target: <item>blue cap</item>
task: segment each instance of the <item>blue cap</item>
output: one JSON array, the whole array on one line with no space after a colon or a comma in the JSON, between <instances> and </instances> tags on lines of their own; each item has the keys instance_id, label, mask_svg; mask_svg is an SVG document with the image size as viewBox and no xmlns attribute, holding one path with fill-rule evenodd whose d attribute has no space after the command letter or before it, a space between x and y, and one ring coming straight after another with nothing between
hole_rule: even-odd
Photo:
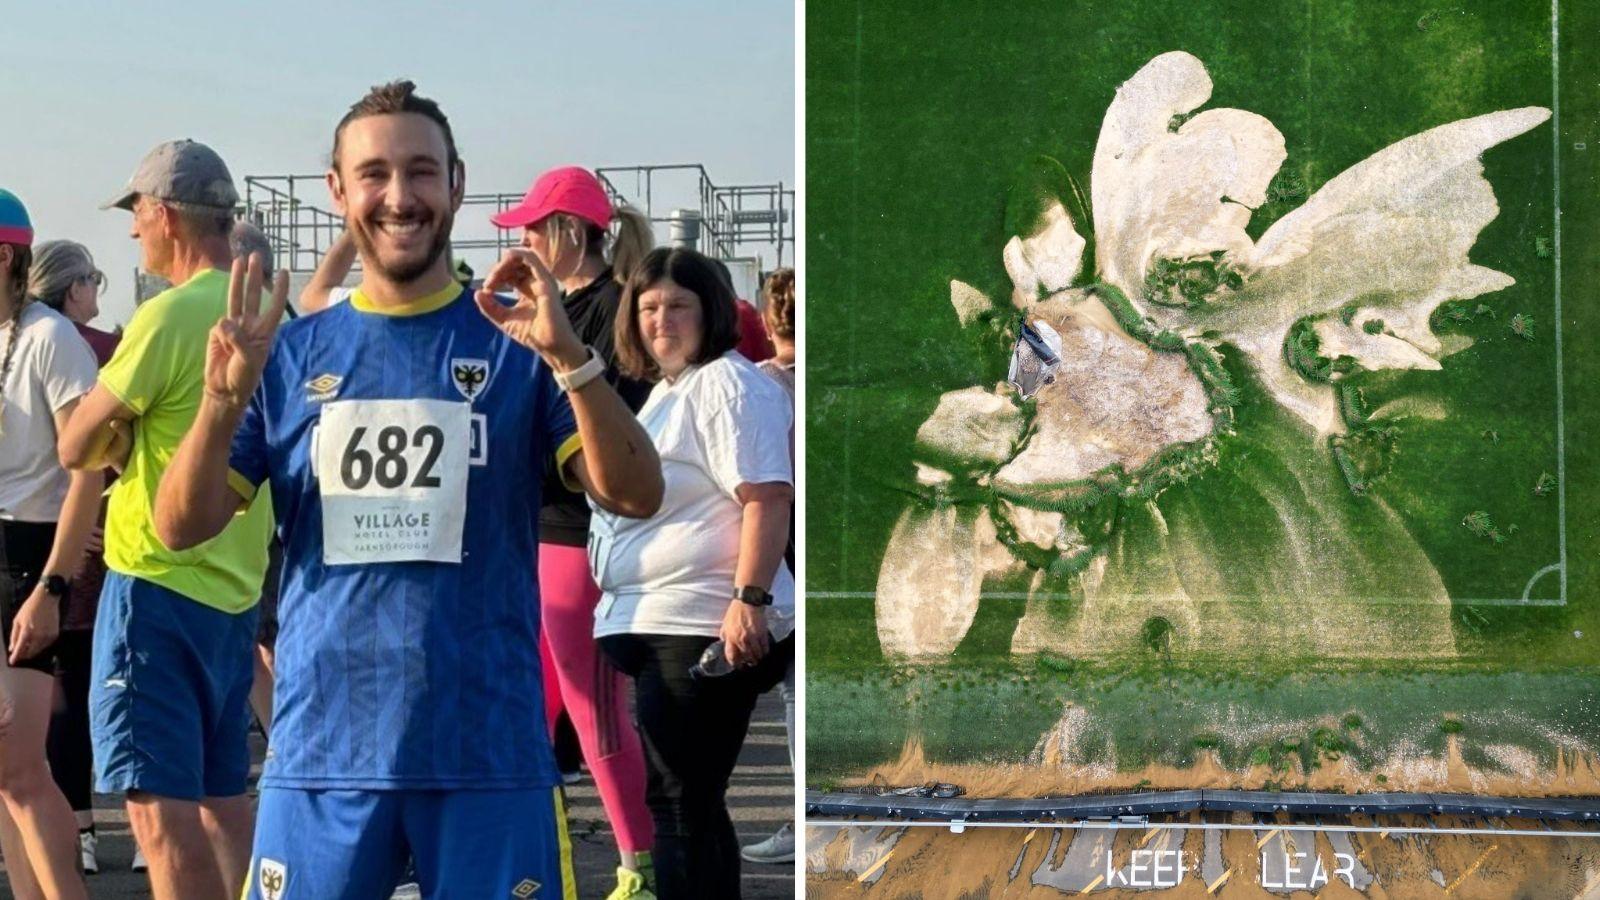
<instances>
[{"instance_id":1,"label":"blue cap","mask_svg":"<svg viewBox=\"0 0 1600 900\"><path fill-rule=\"evenodd\" d=\"M22 202L12 193L4 189L0 189L0 243L7 243L31 246L34 236L31 220Z\"/></svg>"}]
</instances>

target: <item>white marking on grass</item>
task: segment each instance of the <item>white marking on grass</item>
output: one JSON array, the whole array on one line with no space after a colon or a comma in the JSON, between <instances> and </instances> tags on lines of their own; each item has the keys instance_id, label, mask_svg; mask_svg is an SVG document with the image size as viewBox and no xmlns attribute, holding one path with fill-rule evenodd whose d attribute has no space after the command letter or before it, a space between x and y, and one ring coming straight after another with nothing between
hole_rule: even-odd
<instances>
[{"instance_id":1,"label":"white marking on grass","mask_svg":"<svg viewBox=\"0 0 1600 900\"><path fill-rule=\"evenodd\" d=\"M1294 830L1304 832L1337 833L1375 833L1399 841L1409 835L1425 835L1432 837L1451 835L1530 837L1573 839L1600 839L1600 831L1568 830L1547 830L1535 828L1497 827L1439 827L1431 824L1419 827L1397 827L1363 826L1316 822L1296 824ZM950 827L946 821L884 820L814 818L803 820L808 827L836 826L843 820L853 827L873 828ZM1149 827L1145 822L1128 822L1083 820L1050 824L1057 831L1069 829L1081 832L1102 830L1119 831ZM1161 828L1172 830L1210 832L1251 831L1259 833L1262 826L1257 823L1192 823L1162 823ZM1030 821L978 821L964 823L967 828L1035 828L1038 823Z\"/></svg>"},{"instance_id":2,"label":"white marking on grass","mask_svg":"<svg viewBox=\"0 0 1600 900\"><path fill-rule=\"evenodd\" d=\"M853 104L851 184L851 240L859 247L860 221L859 187L861 178L860 155L862 68L863 13L861 0L857 0L856 11L854 83L852 94ZM847 356L852 384L856 382L856 331L855 314L859 297L859 252L851 254L850 275L850 300L847 310ZM859 410L855 392L847 392L843 441L844 497L854 498L852 455L854 424ZM840 571L849 572L851 549L851 502L845 502L841 518Z\"/></svg>"},{"instance_id":3,"label":"white marking on grass","mask_svg":"<svg viewBox=\"0 0 1600 900\"><path fill-rule=\"evenodd\" d=\"M987 591L979 594L979 600L1004 601L1030 600L1053 601L1066 601L1081 600L1081 595L1061 592ZM1563 606L1565 601L1558 598L1543 599L1523 597L1519 598L1480 598L1452 599L1454 605L1481 606ZM1355 605L1434 605L1435 601L1423 598L1331 597L1319 597L1317 602L1334 604L1341 603ZM807 590L804 595L811 599L841 599L876 600L876 591L835 591ZM1279 598L1248 596L1211 596L1190 598L1196 604L1231 604L1255 602L1270 602ZM1163 599L1161 595L1127 595L1125 599L1136 602ZM1548 573L1555 565L1541 570L1540 574Z\"/></svg>"},{"instance_id":4,"label":"white marking on grass","mask_svg":"<svg viewBox=\"0 0 1600 900\"><path fill-rule=\"evenodd\" d=\"M1526 603L1530 602L1530 594L1534 586L1541 577L1553 571L1562 571L1562 563L1557 563L1545 567L1537 571L1529 580L1526 585L1522 594L1522 601ZM1558 599L1558 604L1564 604L1564 597Z\"/></svg>"},{"instance_id":5,"label":"white marking on grass","mask_svg":"<svg viewBox=\"0 0 1600 900\"><path fill-rule=\"evenodd\" d=\"M1554 207L1553 217L1554 289L1556 367L1558 471L1557 475L1560 599L1563 606L1567 599L1566 488L1564 446L1564 392L1561 287L1561 205L1559 63L1559 0L1551 0L1552 71L1552 140Z\"/></svg>"}]
</instances>

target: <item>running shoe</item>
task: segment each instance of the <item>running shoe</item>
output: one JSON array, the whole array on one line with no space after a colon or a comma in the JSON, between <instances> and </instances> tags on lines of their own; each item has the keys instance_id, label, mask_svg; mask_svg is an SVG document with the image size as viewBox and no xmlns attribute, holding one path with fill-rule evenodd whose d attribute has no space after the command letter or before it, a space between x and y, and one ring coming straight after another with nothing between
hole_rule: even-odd
<instances>
[{"instance_id":1,"label":"running shoe","mask_svg":"<svg viewBox=\"0 0 1600 900\"><path fill-rule=\"evenodd\" d=\"M98 838L95 832L91 829L84 829L79 831L80 857L82 868L85 874L99 874L99 867L97 853Z\"/></svg>"},{"instance_id":2,"label":"running shoe","mask_svg":"<svg viewBox=\"0 0 1600 900\"><path fill-rule=\"evenodd\" d=\"M617 870L617 887L607 896L607 900L655 900L655 895L649 889L644 876L635 870L619 866Z\"/></svg>"},{"instance_id":3,"label":"running shoe","mask_svg":"<svg viewBox=\"0 0 1600 900\"><path fill-rule=\"evenodd\" d=\"M148 869L148 865L142 850L137 848L133 859L131 869L135 872L146 872Z\"/></svg>"},{"instance_id":4,"label":"running shoe","mask_svg":"<svg viewBox=\"0 0 1600 900\"><path fill-rule=\"evenodd\" d=\"M793 823L785 823L774 835L762 841L741 848L741 858L752 863L772 864L791 863L795 860L795 839Z\"/></svg>"}]
</instances>

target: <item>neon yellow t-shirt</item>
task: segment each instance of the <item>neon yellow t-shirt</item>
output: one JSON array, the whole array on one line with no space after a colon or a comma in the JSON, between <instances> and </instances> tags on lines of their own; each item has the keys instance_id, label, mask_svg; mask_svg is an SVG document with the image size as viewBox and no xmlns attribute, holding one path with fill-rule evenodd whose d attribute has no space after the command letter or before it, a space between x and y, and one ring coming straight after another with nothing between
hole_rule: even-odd
<instances>
[{"instance_id":1,"label":"neon yellow t-shirt","mask_svg":"<svg viewBox=\"0 0 1600 900\"><path fill-rule=\"evenodd\" d=\"M263 492L215 538L185 551L169 551L155 533L152 514L160 479L196 415L203 391L203 376L208 332L226 312L229 275L211 268L145 302L135 313L114 355L98 375L101 384L136 414L133 446L126 469L111 489L105 532L105 561L111 570L155 583L205 605L231 614L247 610L258 601L267 564L272 515L269 492Z\"/></svg>"}]
</instances>

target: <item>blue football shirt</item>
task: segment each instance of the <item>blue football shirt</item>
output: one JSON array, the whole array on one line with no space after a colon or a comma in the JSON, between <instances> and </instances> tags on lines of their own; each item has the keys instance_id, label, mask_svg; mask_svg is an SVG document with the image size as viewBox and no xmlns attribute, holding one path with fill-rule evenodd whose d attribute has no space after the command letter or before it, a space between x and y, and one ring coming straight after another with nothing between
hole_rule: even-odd
<instances>
[{"instance_id":1,"label":"blue football shirt","mask_svg":"<svg viewBox=\"0 0 1600 900\"><path fill-rule=\"evenodd\" d=\"M456 286L397 311L378 312L361 297L281 327L263 377L232 444L230 480L242 494L269 484L285 559L276 654L276 714L262 784L267 786L367 790L549 787L559 783L544 720L538 638L537 526L544 458L565 462L579 447L568 400L538 356L508 339L482 315L467 292Z\"/></svg>"}]
</instances>

